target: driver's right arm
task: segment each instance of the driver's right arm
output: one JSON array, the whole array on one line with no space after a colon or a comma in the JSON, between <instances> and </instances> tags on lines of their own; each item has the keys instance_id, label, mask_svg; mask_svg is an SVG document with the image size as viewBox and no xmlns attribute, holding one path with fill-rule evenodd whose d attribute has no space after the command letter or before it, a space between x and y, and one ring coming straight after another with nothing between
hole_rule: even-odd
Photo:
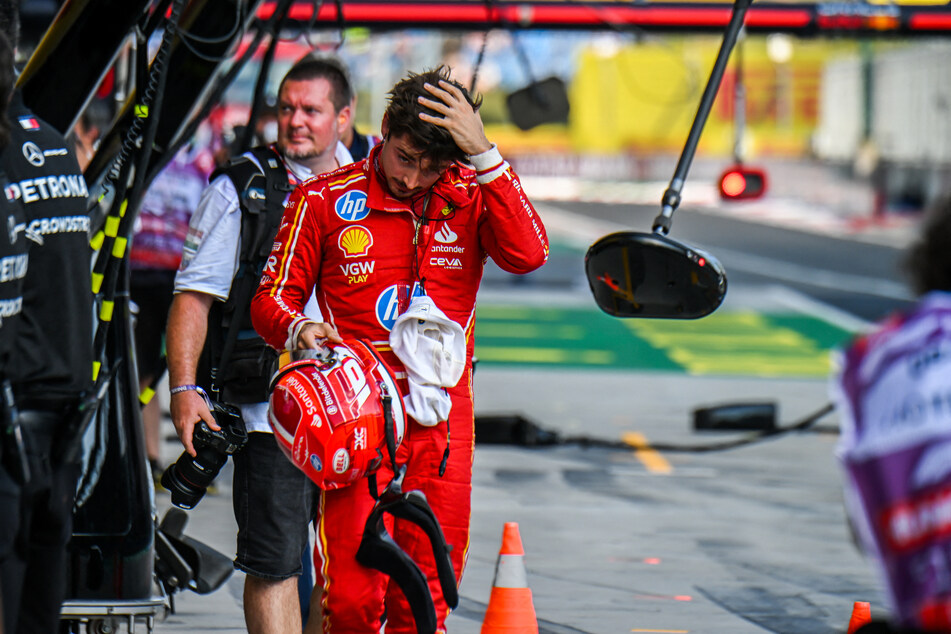
<instances>
[{"instance_id":1,"label":"driver's right arm","mask_svg":"<svg viewBox=\"0 0 951 634\"><path fill-rule=\"evenodd\" d=\"M167 355L170 387L195 384L198 363L207 333L207 319L214 298L208 294L192 291L184 291L174 295L170 309L166 333ZM201 394L194 390L186 390L170 395L170 413L178 435L187 453L194 457L196 453L192 443L194 426L203 420L213 429L219 429Z\"/></svg>"}]
</instances>

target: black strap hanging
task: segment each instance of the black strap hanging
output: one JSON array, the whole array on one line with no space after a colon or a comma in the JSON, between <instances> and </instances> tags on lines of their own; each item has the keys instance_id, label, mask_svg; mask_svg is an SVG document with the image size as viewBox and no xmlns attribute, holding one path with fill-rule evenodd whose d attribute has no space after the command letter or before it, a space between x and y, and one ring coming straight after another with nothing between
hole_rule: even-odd
<instances>
[{"instance_id":1,"label":"black strap hanging","mask_svg":"<svg viewBox=\"0 0 951 634\"><path fill-rule=\"evenodd\" d=\"M238 271L233 282L227 305L227 315L221 315L226 334L219 355L213 343L220 340L216 337L211 337L210 390L216 399L220 398L220 387L216 381L221 369L227 367L250 306L251 297L259 282L260 272L267 257L283 212L283 202L290 188L286 168L277 154L269 147L258 147L250 151L260 164L260 168L245 156L234 162L220 172L230 177L238 193L241 212L241 245Z\"/></svg>"}]
</instances>

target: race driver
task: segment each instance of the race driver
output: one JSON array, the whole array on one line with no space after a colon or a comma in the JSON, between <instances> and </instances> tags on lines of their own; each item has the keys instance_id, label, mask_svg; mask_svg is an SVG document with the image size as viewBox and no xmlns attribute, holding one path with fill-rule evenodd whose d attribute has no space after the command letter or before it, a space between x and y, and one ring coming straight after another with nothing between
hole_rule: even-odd
<instances>
[{"instance_id":1,"label":"race driver","mask_svg":"<svg viewBox=\"0 0 951 634\"><path fill-rule=\"evenodd\" d=\"M473 447L472 355L476 296L487 255L508 273L529 273L546 262L549 248L545 229L512 169L486 137L476 102L443 66L420 74L411 73L393 87L381 127L383 142L363 161L301 183L286 204L284 217L252 306L253 326L276 349L315 349L323 339L362 338L371 341L398 376L402 395L407 398L406 366L390 347L390 330L413 296L424 294L465 332L465 368L458 383L447 389L452 404L448 419L427 427L412 419L398 451L398 462L408 467L402 490L423 490L439 521L451 550L456 578L460 580L468 548ZM416 632L412 614L400 590L381 573L358 564L355 557L365 523L374 501L362 480L344 488L323 492L316 523L315 571L323 592L311 607L312 615L321 610L325 632L377 632L385 615L387 632ZM429 539L414 525L397 519L390 529L395 540L427 574L441 633L449 610L439 590ZM316 323L305 318L302 310L313 288L326 323ZM377 475L381 487L390 480L387 471Z\"/></svg>"}]
</instances>

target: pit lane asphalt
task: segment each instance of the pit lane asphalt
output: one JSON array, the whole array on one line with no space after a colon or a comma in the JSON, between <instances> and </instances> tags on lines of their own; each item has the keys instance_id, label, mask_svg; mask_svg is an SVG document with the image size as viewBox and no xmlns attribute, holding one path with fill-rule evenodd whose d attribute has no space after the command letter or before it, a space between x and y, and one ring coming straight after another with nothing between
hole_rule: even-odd
<instances>
[{"instance_id":1,"label":"pit lane asphalt","mask_svg":"<svg viewBox=\"0 0 951 634\"><path fill-rule=\"evenodd\" d=\"M490 593L504 522L518 522L525 551L524 561L541 632L697 632L742 634L748 632L815 633L845 631L854 600L870 601L875 615L883 615L882 592L869 566L851 544L842 509L840 476L833 458L834 433L795 433L727 452L655 454L567 445L531 448L478 444L474 459L472 531L468 565L460 586L461 605L447 622L450 633L478 633ZM691 413L697 407L735 401L773 401L779 405L781 424L791 423L826 403L825 380L694 376L676 373L485 367L476 369L476 415L518 414L558 434L615 440L632 431L655 443L698 444L738 437L734 434L702 435L692 432ZM203 597L186 591L175 596L175 612L155 627L161 633L244 631L240 602L243 579L237 572L219 591ZM208 495L190 515L186 533L232 556L235 536L227 469L219 478L217 495ZM181 451L176 442L166 442L163 457L172 462ZM157 493L159 516L169 506L168 494ZM762 302L736 293L731 303ZM835 417L822 420L822 429L835 428ZM500 301L502 297L487 292L481 301ZM532 294L521 290L519 300L529 302Z\"/></svg>"},{"instance_id":2,"label":"pit lane asphalt","mask_svg":"<svg viewBox=\"0 0 951 634\"><path fill-rule=\"evenodd\" d=\"M467 568L460 587L461 603L446 623L454 634L478 633L489 598L504 522L518 522L525 553L524 562L541 633L667 632L816 634L846 631L854 600L871 602L873 617L887 617L882 588L869 564L852 545L842 506L841 476L833 456L837 419L829 414L814 431L783 435L738 449L716 452L640 452L569 445L532 448L478 444L474 461L471 538ZM518 414L563 436L588 436L613 442L630 433L640 434L649 443L692 445L738 438L737 433L697 434L691 428L694 408L737 401L769 401L778 404L780 424L790 424L822 407L828 400L825 379L695 376L679 373L482 365L475 374L476 415ZM175 595L175 611L155 628L164 634L245 632L240 604L243 577L236 572L220 590L204 597L188 592ZM580 269L563 262L552 268L558 288L499 287L487 281L479 303L591 303ZM219 478L217 495L208 495L190 515L186 533L232 556L235 532L227 468ZM773 297L761 288L731 288L722 310L769 310ZM182 451L176 440L163 445L163 460L172 462ZM169 505L167 493L156 494L159 517Z\"/></svg>"}]
</instances>

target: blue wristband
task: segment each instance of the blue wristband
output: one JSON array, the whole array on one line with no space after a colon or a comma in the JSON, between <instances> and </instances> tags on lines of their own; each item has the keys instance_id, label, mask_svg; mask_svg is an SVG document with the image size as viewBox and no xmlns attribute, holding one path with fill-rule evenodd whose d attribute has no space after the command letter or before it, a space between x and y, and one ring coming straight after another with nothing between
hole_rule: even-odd
<instances>
[{"instance_id":1,"label":"blue wristband","mask_svg":"<svg viewBox=\"0 0 951 634\"><path fill-rule=\"evenodd\" d=\"M203 396L207 396L205 392L200 386L192 384L185 384L170 389L170 394L172 395L183 392L188 391L195 391Z\"/></svg>"}]
</instances>

